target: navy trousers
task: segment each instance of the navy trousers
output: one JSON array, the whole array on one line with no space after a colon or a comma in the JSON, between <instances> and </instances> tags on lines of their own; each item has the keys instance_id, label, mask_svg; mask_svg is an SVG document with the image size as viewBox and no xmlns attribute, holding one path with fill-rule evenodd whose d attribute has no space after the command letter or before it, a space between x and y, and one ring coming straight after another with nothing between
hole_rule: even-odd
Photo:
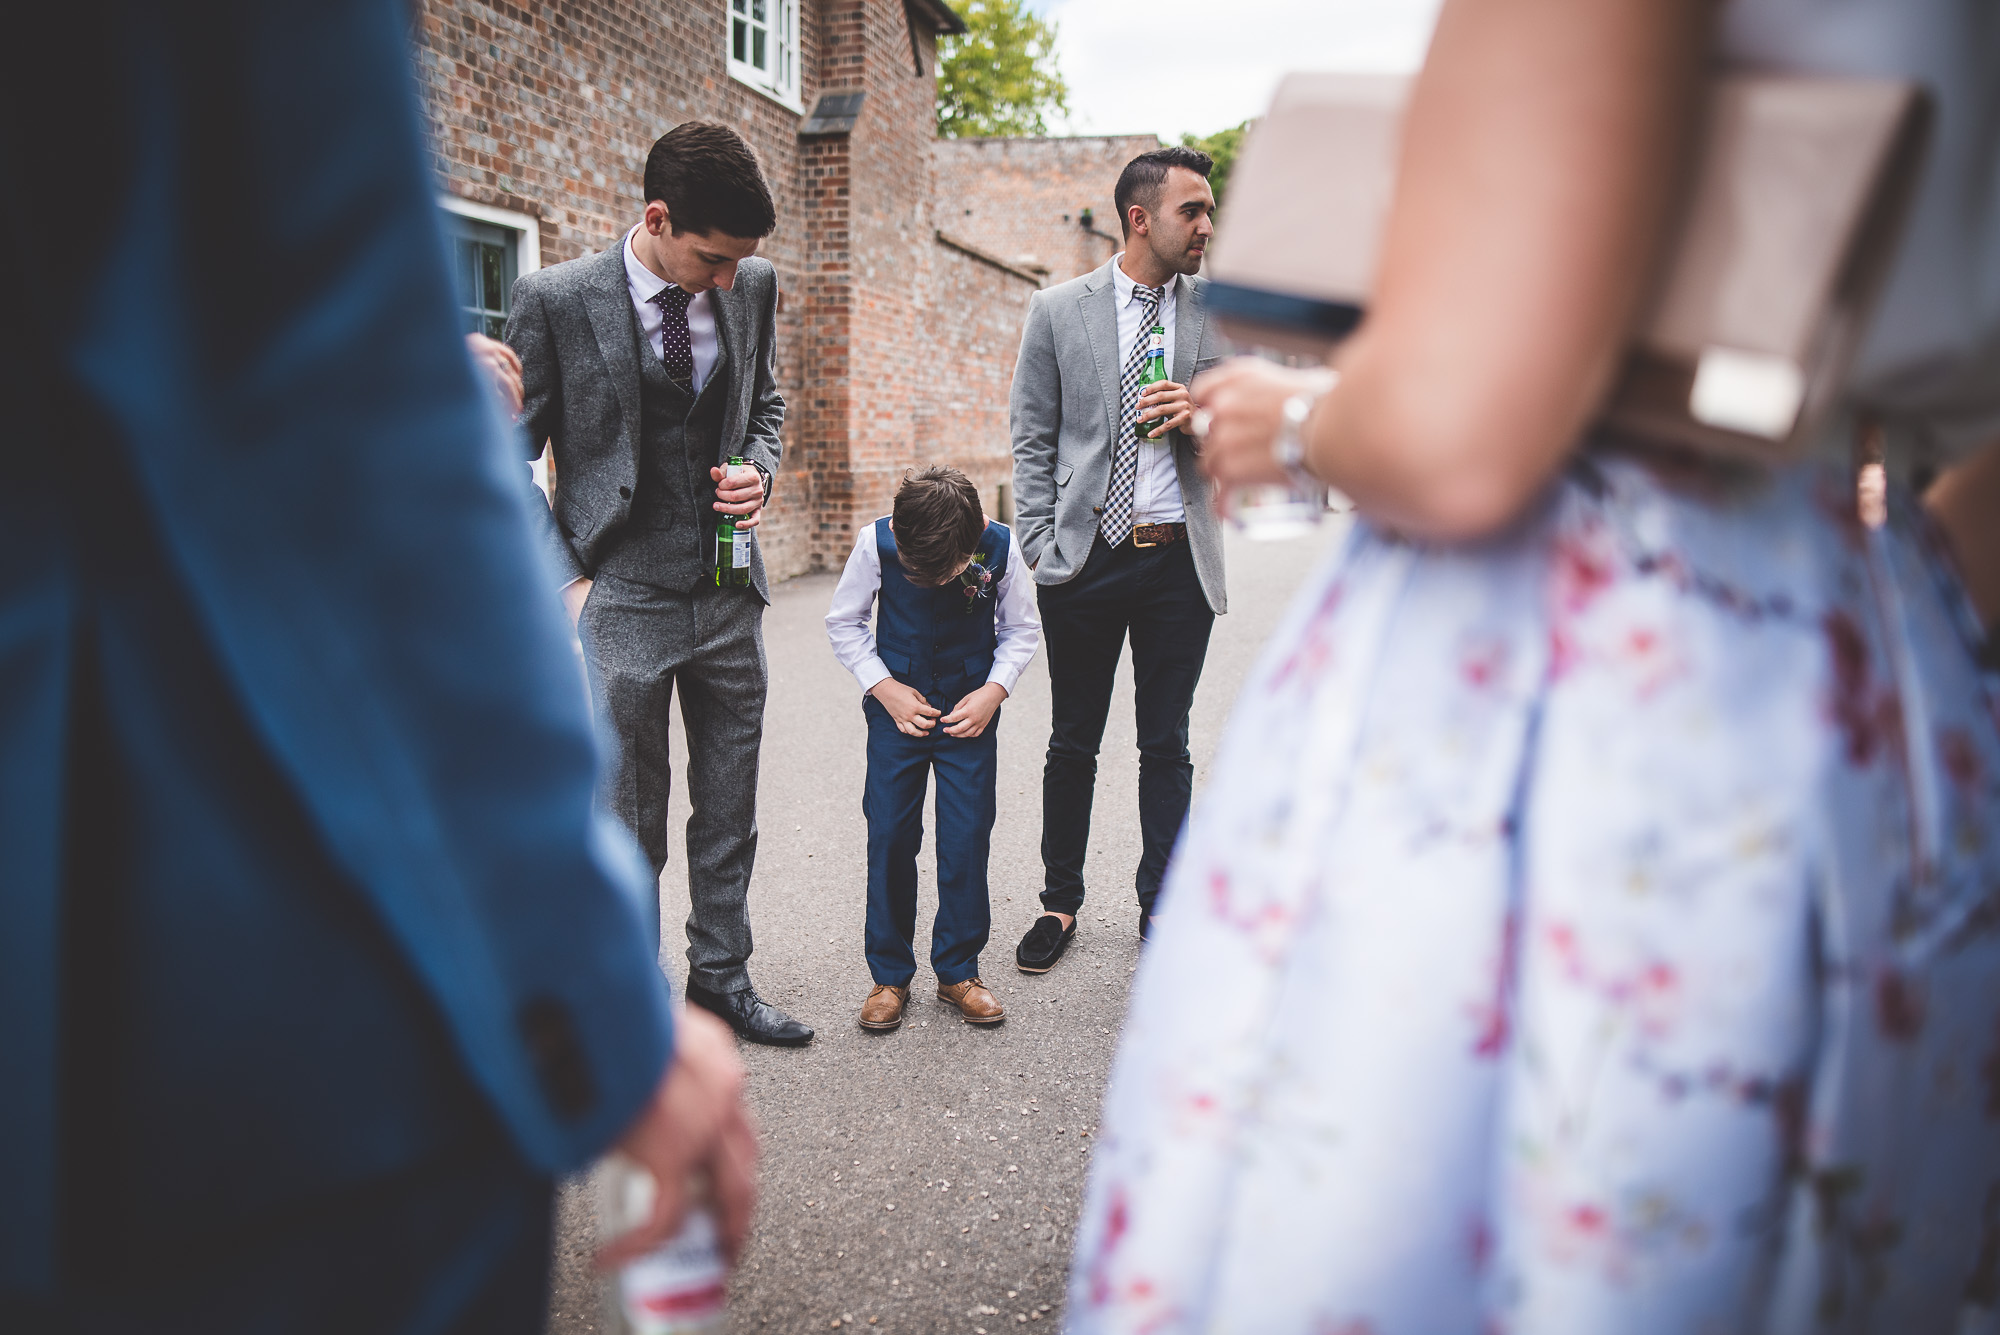
<instances>
[{"instance_id":1,"label":"navy trousers","mask_svg":"<svg viewBox=\"0 0 2000 1335\"><path fill-rule=\"evenodd\" d=\"M996 809L998 709L981 737L950 738L935 724L929 737L916 738L900 732L884 707L872 697L864 697L863 707L869 731L863 808L868 830L868 883L866 953L872 977L877 984L908 986L915 974L914 942L918 857L923 839L923 801L929 776L935 772L938 902L930 958L938 982L948 986L979 975L978 959L990 933L988 858ZM968 681L926 697L945 713L980 683Z\"/></svg>"}]
</instances>

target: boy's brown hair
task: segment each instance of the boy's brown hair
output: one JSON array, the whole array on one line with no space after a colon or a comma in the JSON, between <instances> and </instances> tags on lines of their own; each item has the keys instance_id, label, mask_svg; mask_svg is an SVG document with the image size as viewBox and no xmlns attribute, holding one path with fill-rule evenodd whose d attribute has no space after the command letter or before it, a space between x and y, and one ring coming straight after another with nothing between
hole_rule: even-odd
<instances>
[{"instance_id":1,"label":"boy's brown hair","mask_svg":"<svg viewBox=\"0 0 2000 1335\"><path fill-rule=\"evenodd\" d=\"M978 491L966 475L952 467L930 467L906 476L897 490L891 513L898 560L911 582L936 586L949 579L975 553L986 528Z\"/></svg>"}]
</instances>

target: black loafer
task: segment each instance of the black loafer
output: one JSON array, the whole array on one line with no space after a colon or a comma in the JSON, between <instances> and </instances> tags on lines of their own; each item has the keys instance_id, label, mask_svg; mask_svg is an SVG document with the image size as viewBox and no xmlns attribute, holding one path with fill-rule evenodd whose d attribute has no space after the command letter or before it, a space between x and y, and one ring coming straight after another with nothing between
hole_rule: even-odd
<instances>
[{"instance_id":1,"label":"black loafer","mask_svg":"<svg viewBox=\"0 0 2000 1335\"><path fill-rule=\"evenodd\" d=\"M684 991L687 1003L699 1006L720 1018L741 1038L750 1042L775 1046L798 1047L807 1045L814 1036L814 1030L763 1000L749 987L726 993L714 992L690 983Z\"/></svg>"},{"instance_id":2,"label":"black loafer","mask_svg":"<svg viewBox=\"0 0 2000 1335\"><path fill-rule=\"evenodd\" d=\"M1066 930L1059 917L1052 913L1044 913L1031 927L1018 946L1016 956L1018 970L1027 973L1047 973L1062 956L1076 932L1076 921L1074 917Z\"/></svg>"}]
</instances>

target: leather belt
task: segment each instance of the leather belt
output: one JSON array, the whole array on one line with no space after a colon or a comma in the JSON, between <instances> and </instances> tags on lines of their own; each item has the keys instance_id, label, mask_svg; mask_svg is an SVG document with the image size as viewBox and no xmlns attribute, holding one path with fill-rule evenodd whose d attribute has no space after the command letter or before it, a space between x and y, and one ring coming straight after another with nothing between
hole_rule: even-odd
<instances>
[{"instance_id":1,"label":"leather belt","mask_svg":"<svg viewBox=\"0 0 2000 1335\"><path fill-rule=\"evenodd\" d=\"M1186 540L1188 528L1184 522L1154 524L1142 523L1134 525L1130 538L1131 544L1139 549L1165 545Z\"/></svg>"}]
</instances>

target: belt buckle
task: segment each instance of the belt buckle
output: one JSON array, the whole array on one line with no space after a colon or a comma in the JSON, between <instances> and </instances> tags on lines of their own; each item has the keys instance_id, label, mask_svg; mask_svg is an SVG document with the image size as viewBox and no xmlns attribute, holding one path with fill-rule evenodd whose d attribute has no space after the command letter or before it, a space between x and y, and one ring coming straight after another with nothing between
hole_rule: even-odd
<instances>
[{"instance_id":1,"label":"belt buckle","mask_svg":"<svg viewBox=\"0 0 2000 1335\"><path fill-rule=\"evenodd\" d=\"M1150 542L1140 541L1140 532L1157 529L1159 526L1148 524L1135 524L1133 532L1133 543L1136 548L1151 548L1160 545L1157 541Z\"/></svg>"}]
</instances>

